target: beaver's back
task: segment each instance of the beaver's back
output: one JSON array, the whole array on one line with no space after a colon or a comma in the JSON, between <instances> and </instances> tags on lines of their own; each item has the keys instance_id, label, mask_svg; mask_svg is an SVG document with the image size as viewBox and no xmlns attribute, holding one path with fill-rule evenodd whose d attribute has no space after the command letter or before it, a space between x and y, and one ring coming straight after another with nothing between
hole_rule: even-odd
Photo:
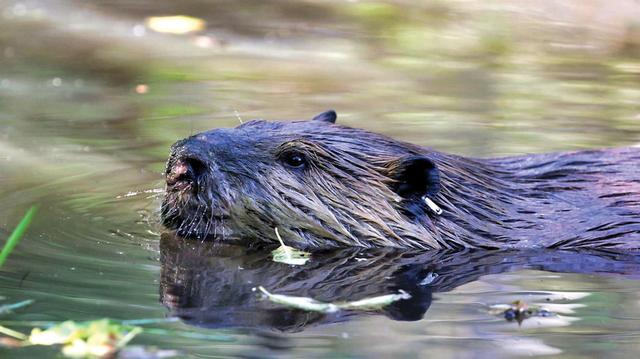
<instances>
[{"instance_id":1,"label":"beaver's back","mask_svg":"<svg viewBox=\"0 0 640 359\"><path fill-rule=\"evenodd\" d=\"M488 162L504 170L503 178L514 185L527 203L528 209L520 210L518 218L524 218L511 224L515 236L527 237L527 240L520 242L523 248L530 246L528 241L535 240L545 247L571 248L582 247L630 248L640 248L640 170L637 165L640 161L640 147L520 156L489 160Z\"/></svg>"}]
</instances>

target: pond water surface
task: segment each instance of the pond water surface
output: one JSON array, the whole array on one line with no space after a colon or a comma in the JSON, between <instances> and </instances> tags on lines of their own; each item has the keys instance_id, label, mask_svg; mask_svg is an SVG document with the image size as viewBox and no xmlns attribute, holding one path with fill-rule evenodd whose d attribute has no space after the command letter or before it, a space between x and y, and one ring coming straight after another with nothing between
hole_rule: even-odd
<instances>
[{"instance_id":1,"label":"pond water surface","mask_svg":"<svg viewBox=\"0 0 640 359\"><path fill-rule=\"evenodd\" d=\"M628 253L543 251L454 253L344 250L314 257L306 267L296 267L271 261L267 253L182 240L165 233L157 220L163 188L162 173L169 146L177 139L214 127L229 127L251 118L306 119L326 109L336 109L341 123L368 129L439 150L471 156L490 156L640 144L640 5L635 1L383 1L111 1L0 1L0 237L3 241L31 205L38 204L39 212L23 240L0 271L0 304L33 299L32 305L0 317L0 324L26 332L36 323L107 318L118 320L177 318L145 327L169 330L173 335L142 333L133 343L180 350L182 357L392 357L585 356L634 357L640 354L640 256ZM412 297L377 310L323 314L291 309L263 300L253 289L260 285L275 293L339 302L407 291ZM157 32L144 22L150 16L185 15L205 20L205 28L181 36ZM551 314L510 322L490 307L518 300L547 308ZM0 349L2 358L56 356L57 348Z\"/></svg>"}]
</instances>

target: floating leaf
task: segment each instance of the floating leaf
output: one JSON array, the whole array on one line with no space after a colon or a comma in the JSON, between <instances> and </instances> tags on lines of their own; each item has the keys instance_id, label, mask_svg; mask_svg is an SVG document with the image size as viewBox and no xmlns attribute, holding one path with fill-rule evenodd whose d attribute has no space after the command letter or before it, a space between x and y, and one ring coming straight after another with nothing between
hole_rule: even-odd
<instances>
[{"instance_id":1,"label":"floating leaf","mask_svg":"<svg viewBox=\"0 0 640 359\"><path fill-rule=\"evenodd\" d=\"M304 265L310 258L310 253L295 249L291 247L285 245L281 237L280 236L277 228L275 228L275 232L281 246L271 252L273 257L273 261L293 265Z\"/></svg>"},{"instance_id":2,"label":"floating leaf","mask_svg":"<svg viewBox=\"0 0 640 359\"><path fill-rule=\"evenodd\" d=\"M111 346L105 343L90 343L81 339L76 339L69 343L62 348L62 354L68 357L73 358L84 358L88 356L103 358L113 355L117 349L113 346Z\"/></svg>"},{"instance_id":3,"label":"floating leaf","mask_svg":"<svg viewBox=\"0 0 640 359\"><path fill-rule=\"evenodd\" d=\"M330 303L323 302L307 297L302 297L274 294L267 291L263 286L257 288L272 302L303 310L325 313L334 313L340 310L373 310L380 309L396 301L410 299L411 295L401 289L398 294L392 294L373 297L350 302Z\"/></svg>"},{"instance_id":4,"label":"floating leaf","mask_svg":"<svg viewBox=\"0 0 640 359\"><path fill-rule=\"evenodd\" d=\"M34 328L28 338L29 343L35 345L49 345L70 343L76 338L80 336L80 331L85 328L79 327L74 321L66 321L64 322L45 330L38 328Z\"/></svg>"},{"instance_id":5,"label":"floating leaf","mask_svg":"<svg viewBox=\"0 0 640 359\"><path fill-rule=\"evenodd\" d=\"M79 323L72 321L67 321L54 326L48 329L44 330L37 328L33 329L30 336L27 338L26 343L34 345L51 345L60 344L64 345L62 349L63 355L73 358L81 358L89 356L102 358L111 356L117 351L124 346L134 337L142 331L142 328L122 325L104 319L94 321Z\"/></svg>"},{"instance_id":6,"label":"floating leaf","mask_svg":"<svg viewBox=\"0 0 640 359\"><path fill-rule=\"evenodd\" d=\"M179 35L202 30L205 28L206 24L204 20L198 18L179 15L177 16L150 17L146 19L146 26L157 32L164 33L178 34Z\"/></svg>"}]
</instances>

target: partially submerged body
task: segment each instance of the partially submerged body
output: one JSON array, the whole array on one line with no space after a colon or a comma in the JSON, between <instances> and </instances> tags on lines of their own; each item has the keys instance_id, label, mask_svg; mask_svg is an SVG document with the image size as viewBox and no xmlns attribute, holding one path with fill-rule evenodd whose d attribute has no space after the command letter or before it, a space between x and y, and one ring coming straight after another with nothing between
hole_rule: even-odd
<instances>
[{"instance_id":1,"label":"partially submerged body","mask_svg":"<svg viewBox=\"0 0 640 359\"><path fill-rule=\"evenodd\" d=\"M328 111L310 121L288 122L251 121L233 129L218 129L202 133L176 143L167 165L167 192L162 209L163 223L183 236L255 243L276 242L274 228L278 227L287 244L298 248L320 249L344 246L426 248L568 248L587 247L640 249L640 148L613 149L523 156L492 159L474 159L442 153L362 130L336 125L334 112Z\"/></svg>"}]
</instances>

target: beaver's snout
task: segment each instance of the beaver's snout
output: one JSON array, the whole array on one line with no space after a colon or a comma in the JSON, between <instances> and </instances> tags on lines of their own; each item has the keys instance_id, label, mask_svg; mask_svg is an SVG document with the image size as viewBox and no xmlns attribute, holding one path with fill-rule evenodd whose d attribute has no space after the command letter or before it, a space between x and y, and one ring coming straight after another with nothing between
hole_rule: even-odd
<instances>
[{"instance_id":1,"label":"beaver's snout","mask_svg":"<svg viewBox=\"0 0 640 359\"><path fill-rule=\"evenodd\" d=\"M166 194L162 204L161 211L163 224L170 228L175 229L177 234L185 237L206 238L210 236L216 238L224 238L230 234L231 230L228 225L230 218L229 213L234 202L228 190L234 188L229 185L228 176L225 171L233 161L228 160L229 156L219 155L228 149L233 152L235 147L227 145L217 137L212 140L208 139L203 135L198 135L176 142L171 148L171 154L165 169Z\"/></svg>"},{"instance_id":2,"label":"beaver's snout","mask_svg":"<svg viewBox=\"0 0 640 359\"><path fill-rule=\"evenodd\" d=\"M180 190L184 189L198 182L199 178L204 175L206 168L205 162L199 158L198 153L199 149L187 140L176 143L173 147L171 158L167 164L166 173L165 172L167 186L171 189Z\"/></svg>"},{"instance_id":3,"label":"beaver's snout","mask_svg":"<svg viewBox=\"0 0 640 359\"><path fill-rule=\"evenodd\" d=\"M175 161L172 165L168 167L166 175L166 182L169 187L179 188L183 188L197 181L198 178L203 174L205 166L200 160L192 158L186 158Z\"/></svg>"}]
</instances>

